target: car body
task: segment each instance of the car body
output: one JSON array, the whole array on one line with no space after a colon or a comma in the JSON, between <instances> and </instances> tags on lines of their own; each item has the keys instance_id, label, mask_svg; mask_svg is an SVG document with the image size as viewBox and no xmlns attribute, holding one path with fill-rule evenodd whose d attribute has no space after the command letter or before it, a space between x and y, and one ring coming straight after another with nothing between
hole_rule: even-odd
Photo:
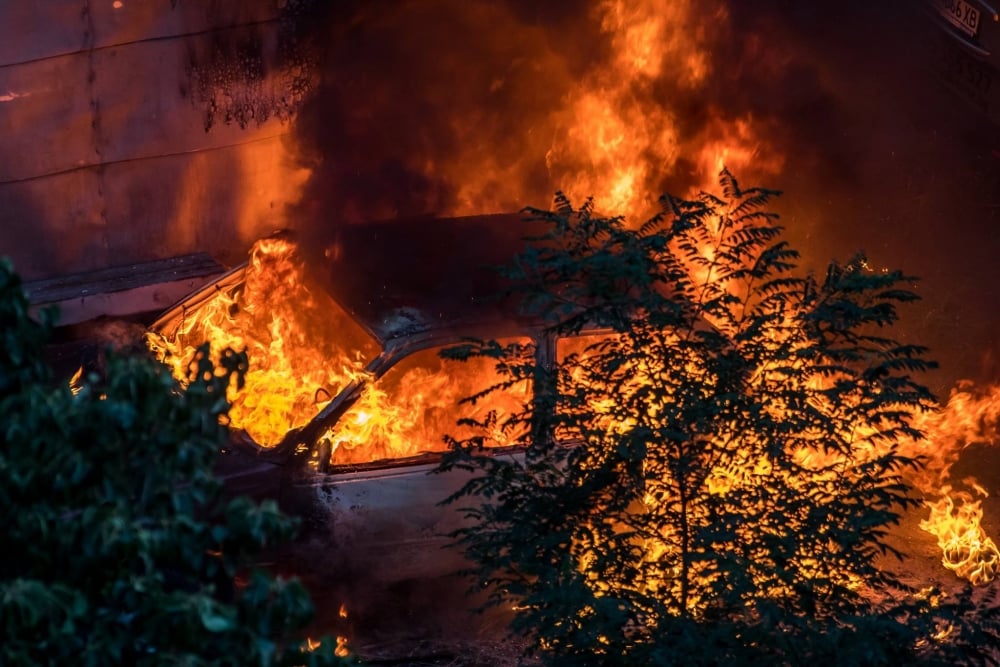
<instances>
[{"instance_id":1,"label":"car body","mask_svg":"<svg viewBox=\"0 0 1000 667\"><path fill-rule=\"evenodd\" d=\"M550 364L557 343L541 321L523 314L516 298L504 295L510 285L495 268L508 262L543 228L518 213L450 218L430 218L346 226L334 230L319 242L313 239L302 243L313 252L310 263L315 281L377 344L377 352L367 360L365 378L345 385L307 424L290 432L278 446L263 448L239 435L218 463L220 474L230 492L278 498L286 510L310 518L309 525L321 527L312 536L326 563L341 571L364 570L364 579L377 584L447 575L467 565L456 550L442 550L451 540L446 536L463 523L462 512L439 503L463 485L469 474L458 470L432 475L441 451L422 456L332 467L311 464L308 454L321 448L321 434L342 418L361 393L366 382L377 382L395 367L416 355L472 338L491 339L515 337L533 342L537 361ZM247 270L245 263L195 292L164 313L150 328L166 336L216 293L238 292ZM496 451L497 456L520 456L515 447Z\"/></svg>"},{"instance_id":2,"label":"car body","mask_svg":"<svg viewBox=\"0 0 1000 667\"><path fill-rule=\"evenodd\" d=\"M935 60L941 77L948 87L995 121L1000 121L1000 2L993 0L926 0L927 14L938 27L938 42L935 49Z\"/></svg>"},{"instance_id":3,"label":"car body","mask_svg":"<svg viewBox=\"0 0 1000 667\"><path fill-rule=\"evenodd\" d=\"M993 0L933 0L931 4L932 14L946 31L971 54L995 64L1000 63L1000 12L996 9L1000 6Z\"/></svg>"}]
</instances>

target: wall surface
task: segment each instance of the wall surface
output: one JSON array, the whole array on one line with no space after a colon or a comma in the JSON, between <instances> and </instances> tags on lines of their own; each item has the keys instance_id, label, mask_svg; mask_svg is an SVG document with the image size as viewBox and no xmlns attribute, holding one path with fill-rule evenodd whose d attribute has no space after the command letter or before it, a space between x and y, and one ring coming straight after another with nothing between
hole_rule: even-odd
<instances>
[{"instance_id":1,"label":"wall surface","mask_svg":"<svg viewBox=\"0 0 1000 667\"><path fill-rule=\"evenodd\" d=\"M207 103L192 79L192 66L209 59L227 44L257 40L272 49L278 30L278 0L15 0L0 3L0 256L10 256L24 279L34 279L168 257L193 252L206 252L227 264L239 262L254 239L286 225L282 217L285 204L295 200L306 173L291 161L285 147L289 124L273 118L243 127L218 120L206 131ZM216 91L223 104L234 89Z\"/></svg>"}]
</instances>

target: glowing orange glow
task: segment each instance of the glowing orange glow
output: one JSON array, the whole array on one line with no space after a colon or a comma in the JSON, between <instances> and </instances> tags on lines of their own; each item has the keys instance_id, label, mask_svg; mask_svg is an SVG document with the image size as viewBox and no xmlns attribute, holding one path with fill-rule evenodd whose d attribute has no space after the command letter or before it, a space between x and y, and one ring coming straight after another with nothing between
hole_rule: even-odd
<instances>
[{"instance_id":1,"label":"glowing orange glow","mask_svg":"<svg viewBox=\"0 0 1000 667\"><path fill-rule=\"evenodd\" d=\"M823 447L824 433L807 434L792 453L796 462L823 480L852 475L853 468L886 453L889 447L908 457L920 457L927 465L904 473L905 480L923 495L930 514L919 526L937 538L945 567L977 586L994 581L1000 569L1000 551L981 526L983 515L982 500L989 494L971 477L963 482L972 492L955 489L948 483L951 468L965 448L974 443L994 443L1000 422L1000 387L978 387L961 383L941 409L916 410L910 415L914 426L925 434L921 439L882 439L880 424L850 424L851 432L839 435L844 442L854 442L850 457ZM712 494L725 495L735 489L760 483L775 473L767 460L735 454L723 464L716 464L705 478L706 489ZM622 433L634 427L633 417L622 416L610 396L591 400L585 409L599 419L593 425L605 429L608 434ZM795 347L807 343L791 324L795 313L784 312L785 325L774 329L768 344ZM810 390L810 405L822 412L830 412L835 407L827 404L822 390L836 381L837 377L814 378L803 385ZM583 336L560 342L560 360L565 360L571 353L584 354L587 347L607 337ZM639 365L617 391L628 393L657 380ZM660 540L648 537L643 546L652 563L670 551L670 535ZM787 407L773 396L763 407L776 422L786 418ZM758 367L750 383L762 387L774 368ZM703 372L695 360L688 364L688 374L695 378ZM572 394L573 383L582 382L580 368L576 366L567 391ZM799 567L804 573L816 565L804 558ZM651 492L646 497L647 510L658 502ZM657 406L650 404L648 417L655 421ZM691 265L692 275L699 276L705 270ZM843 584L857 586L848 572ZM716 438L733 437L734 433L715 433ZM663 572L664 581L671 580L670 572ZM945 637L950 630L942 628L939 634ZM795 487L796 479L784 480ZM702 255L710 260L710 250Z\"/></svg>"},{"instance_id":2,"label":"glowing orange glow","mask_svg":"<svg viewBox=\"0 0 1000 667\"><path fill-rule=\"evenodd\" d=\"M83 387L83 368L81 365L73 374L68 382L68 385L73 395L78 395Z\"/></svg>"},{"instance_id":3,"label":"glowing orange glow","mask_svg":"<svg viewBox=\"0 0 1000 667\"><path fill-rule=\"evenodd\" d=\"M174 376L183 381L198 346L208 341L216 354L226 348L246 350L250 363L243 391L230 387L231 425L246 432L257 444L267 447L279 443L290 430L301 427L317 414L346 384L363 376L363 364L374 356L378 347L333 301L311 283L297 254L294 244L284 238L268 238L254 244L242 284L231 291L220 291L181 321L173 332L153 332L147 338L150 348L172 369Z\"/></svg>"},{"instance_id":4,"label":"glowing orange glow","mask_svg":"<svg viewBox=\"0 0 1000 667\"><path fill-rule=\"evenodd\" d=\"M230 425L245 432L262 447L277 445L291 430L304 426L350 382L363 384L359 399L323 438L330 442L331 459L334 464L363 463L377 460L403 458L445 449L444 434L454 432L459 415L482 419L493 406L482 405L469 411L459 406L460 400L486 388L500 378L492 367L481 360L445 363L433 349L417 353L392 369L384 380L373 379L363 368L379 352L373 340L308 277L294 243L285 238L269 238L255 244L242 282L231 290L219 292L184 317L172 332L152 332L146 340L160 359L169 364L175 377L183 381L199 345L208 341L215 353L227 347L248 352L249 366L244 389L230 388ZM523 402L527 388L510 392L510 406ZM494 445L508 444L509 437L496 428Z\"/></svg>"},{"instance_id":5,"label":"glowing orange glow","mask_svg":"<svg viewBox=\"0 0 1000 667\"><path fill-rule=\"evenodd\" d=\"M526 400L527 388L523 387L476 406L459 406L460 400L483 390L501 379L490 362L477 357L464 363L442 360L433 348L413 355L392 369L380 382L367 385L360 399L324 436L331 444L331 461L336 464L361 463L374 460L401 458L445 449L444 433L463 438L467 430L456 426L459 416L482 420L490 410L514 410ZM512 444L512 436L504 433L499 427L492 431L492 446L506 446Z\"/></svg>"},{"instance_id":6,"label":"glowing orange glow","mask_svg":"<svg viewBox=\"0 0 1000 667\"><path fill-rule=\"evenodd\" d=\"M348 641L346 637L338 635L336 639L337 644L335 650L335 655L339 657L347 657L350 653L348 646Z\"/></svg>"},{"instance_id":7,"label":"glowing orange glow","mask_svg":"<svg viewBox=\"0 0 1000 667\"><path fill-rule=\"evenodd\" d=\"M274 237L254 244L244 281L234 290L221 291L183 319L173 331L150 335L149 346L184 380L198 344L208 341L216 352L226 347L247 350L250 362L245 389L231 392L231 423L262 446L274 446L290 431L306 424L351 382L364 385L356 402L321 438L335 465L408 457L444 449L443 433L456 435L455 420L460 415L486 421L489 411L512 412L526 399L528 388L519 388L502 401L459 407L457 402L499 379L486 361L446 364L431 351L420 353L376 380L363 369L379 353L377 345L309 278L290 241ZM592 195L601 209L641 221L653 206L648 194L659 192L662 174L688 164L691 190L710 189L723 165L740 174L771 175L783 168L783 157L762 150L768 130L761 119L718 108L701 108L702 120L690 131L681 110L664 103L655 86L662 80L695 92L712 81L712 43L728 30L729 17L721 7L708 26L693 0L605 0L595 3L593 17L610 47L610 55L581 76L550 114L552 135L524 137L524 143L543 147L547 175L575 202ZM938 540L946 568L980 585L996 578L1000 552L981 527L985 490L971 482L978 496L952 488L949 472L965 447L976 442L991 442L1000 418L1000 387L980 389L960 385L941 410L915 415L915 426L927 434L923 439L897 443L903 453L925 458L926 470L908 481L925 496L930 515L920 526ZM424 166L428 176L443 175L457 183L457 215L497 210L498 202L520 201L521 192L494 194L506 183L524 183L523 164L477 149L474 159L448 164L430 161ZM794 452L796 462L827 475L848 474L861 457L879 455L874 428L853 435L860 443L850 462L823 448L821 432ZM712 494L724 495L773 473L766 459L734 456L704 480ZM282 184L262 168L249 179L259 199L280 199ZM610 431L629 429L609 399L591 406ZM457 144L475 145L478 117L455 118ZM517 439L497 425L490 435L493 445L509 445ZM785 340L768 341L795 350L800 333L788 324ZM778 370L761 366L751 381L763 387ZM776 420L787 413L777 398L763 407ZM663 553L669 538L647 544L650 559ZM261 223L247 209L239 218L252 226L244 235ZM692 278L705 281L707 268L691 266ZM811 408L830 409L816 391ZM193 170L191 192L204 184ZM711 261L713 248L704 246L701 257ZM302 172L288 189L297 189L305 176ZM180 217L194 219L193 203ZM651 381L638 373L630 382ZM488 83L491 88L506 85L499 80ZM782 314L790 324L796 313Z\"/></svg>"},{"instance_id":8,"label":"glowing orange glow","mask_svg":"<svg viewBox=\"0 0 1000 667\"><path fill-rule=\"evenodd\" d=\"M611 47L608 57L597 63L551 113L555 128L544 160L551 178L574 199L593 195L602 207L638 218L653 206L647 194L658 190L660 173L675 166L683 153L696 171L694 189L714 179L723 160L736 170L753 165L759 172L780 167L780 157L766 162L759 152L759 129L751 118L729 118L715 108L693 136L681 136L676 111L663 103L654 86L663 78L695 91L710 80L712 42L728 29L729 17L721 7L707 26L692 0L665 2L661 0L605 0L594 5L593 19ZM338 309L306 285L291 250L273 239L255 245L243 292L219 295L169 339L151 340L151 347L183 378L197 342L210 341L214 349L246 347L251 361L245 391L232 394L231 422L263 446L273 445L314 416L349 382L367 380L362 368L376 353L357 332L325 341L323 331L354 327L345 316L319 327L318 314ZM386 405L385 390L368 383L351 413L328 435L335 460L350 462L368 458L360 443L394 457L416 452L439 439L413 436L412 415L422 412L419 396L431 397L430 410L443 400L456 402L461 390L435 386L435 392L403 391L392 409ZM500 183L514 182L488 151L478 151L480 165L462 161L458 213L480 213L496 204L483 198ZM429 175L452 167L431 161L425 165ZM288 189L298 190L301 176ZM387 435L389 425L401 435Z\"/></svg>"},{"instance_id":9,"label":"glowing orange glow","mask_svg":"<svg viewBox=\"0 0 1000 667\"><path fill-rule=\"evenodd\" d=\"M815 443L799 445L791 453L801 468L795 476L787 469L777 470L763 454L759 444L746 441L749 435L734 424L713 434L714 440L744 443L714 464L703 480L709 494L724 496L738 489L759 488L775 484L808 491L810 485L840 476L850 476L852 468L880 453L868 443L876 433L875 429L855 429L854 437L856 444L851 459L822 447L822 434L816 434ZM631 395L657 383L657 375L662 369L638 360L622 383L616 383L614 395L598 392L597 400L589 399L587 404L588 428L613 436L630 432L641 418L653 424L663 418L666 406L647 401L646 415L623 415L617 407L620 396ZM674 556L679 541L669 525L660 525L664 532L658 535L646 535L639 541L650 577L630 583L651 594L663 594L668 591L675 600L680 597L681 583ZM610 341L613 335L584 335L559 340L559 360L571 371L562 378L566 395L575 395L581 383L589 385L584 367L593 347L603 341ZM799 572L805 577L856 590L863 584L855 572L828 569L814 558L802 552L793 556ZM674 496L670 480L645 479L646 491L643 502L632 509L638 516L656 513L665 500ZM787 582L756 580L761 590L774 597L793 594ZM702 613L706 601L697 591L689 591L686 596L688 611L695 615ZM692 356L685 364L687 376L701 377L709 374L701 360ZM699 565L691 564L694 575L706 591L719 574L699 570ZM787 409L772 399L766 407L778 422L787 416ZM591 550L582 547L578 567L583 573L590 569ZM758 368L754 383L760 388L774 368ZM817 391L809 400L818 409L826 409ZM733 529L750 532L759 530L759 526L749 523ZM607 583L596 579L591 583L596 591L607 590ZM692 517L704 510L692 506L689 510ZM790 328L787 335L794 340L796 332ZM788 341L769 341L774 345ZM684 354L675 347L674 354ZM834 377L825 379L832 384ZM589 421L590 414L597 418Z\"/></svg>"},{"instance_id":10,"label":"glowing orange glow","mask_svg":"<svg viewBox=\"0 0 1000 667\"><path fill-rule=\"evenodd\" d=\"M713 114L711 121L701 135L700 147L695 153L698 174L716 175L725 167L732 169L752 169L765 173L777 173L783 167L783 158L779 155L769 155L760 137L766 134L751 115L725 122L721 114ZM709 184L703 183L698 187L703 188Z\"/></svg>"},{"instance_id":11,"label":"glowing orange glow","mask_svg":"<svg viewBox=\"0 0 1000 667\"><path fill-rule=\"evenodd\" d=\"M1000 551L981 526L983 515L982 500L988 496L987 491L972 477L962 481L967 490L952 488L951 471L964 449L973 444L995 444L997 429L1000 424L1000 385L978 386L963 381L954 389L942 409L918 415L917 426L926 433L924 440L904 442L908 454L922 456L927 463L921 475L912 482L924 495L930 515L919 524L922 529L935 536L942 551L942 562L945 567L975 584L986 584L995 579L1000 568Z\"/></svg>"},{"instance_id":12,"label":"glowing orange glow","mask_svg":"<svg viewBox=\"0 0 1000 667\"><path fill-rule=\"evenodd\" d=\"M693 0L597 0L590 9L590 22L599 29L601 46L609 50L588 63L579 77L571 73L582 67L581 59L562 60L568 54L534 53L532 63L551 80L551 88L566 91L549 108L526 117L516 128L516 142L506 133L502 143L511 147L499 160L496 147L482 147L483 123L491 120L474 109L465 109L449 121L457 145L470 147L456 155L441 155L418 166L428 178L445 180L456 189L456 200L447 215L469 215L509 210L528 204L540 204L557 188L579 203L592 196L603 211L627 216L629 220L642 221L657 208L656 196L665 190L665 174L682 180L689 196L713 185L722 165L756 180L779 173L785 158L762 149L773 128L744 111L711 106L694 110L680 100L692 100L702 91L711 99L710 89L725 74L713 71L713 50L729 35L731 18L724 6L712 11ZM543 155L546 178L533 176ZM500 78L490 82L490 89L502 89L508 82Z\"/></svg>"},{"instance_id":13,"label":"glowing orange glow","mask_svg":"<svg viewBox=\"0 0 1000 667\"><path fill-rule=\"evenodd\" d=\"M683 136L678 112L655 95L656 81L665 79L692 91L706 85L712 75L710 54L712 41L727 30L729 17L721 7L706 26L691 0L664 2L657 0L608 0L597 5L595 11L601 27L610 39L613 55L581 82L558 115L558 132L545 160L556 184L577 202L592 195L601 208L639 221L655 206L648 194L660 191L660 175L673 169L684 156L694 166L692 194L712 186L723 164L740 173L775 174L784 164L781 156L765 156L761 149L763 132L750 116L730 118L720 109L707 109L708 122L698 131Z\"/></svg>"},{"instance_id":14,"label":"glowing orange glow","mask_svg":"<svg viewBox=\"0 0 1000 667\"><path fill-rule=\"evenodd\" d=\"M264 447L281 441L289 430L304 425L351 381L364 385L356 404L320 439L327 441L331 463L339 465L408 457L445 449L443 433L464 437L454 424L460 415L486 422L489 411L509 414L523 404L530 388L522 387L490 402L459 407L460 399L475 394L500 378L483 358L464 363L443 361L433 349L416 353L376 381L365 373L363 365L377 354L377 346L308 277L289 239L273 238L256 243L242 283L234 289L220 291L194 311L186 314L170 335L150 334L150 346L182 379L198 345L208 340L216 351L228 346L247 350L251 360L245 390L231 390L232 423ZM950 470L966 445L991 440L1000 421L1000 388L977 389L965 384L957 389L943 409L915 415L916 426L926 433L925 439L898 443L905 454L926 457L927 467L909 482L924 494L931 515L919 525L938 539L946 568L978 585L994 580L1000 567L1000 552L981 527L983 489L972 481L968 483L981 499L948 485ZM866 456L879 455L872 428L857 431L853 437L860 443L849 462L824 449L818 433L814 445L802 445L793 453L799 463L828 476L846 474ZM767 460L735 456L709 474L704 482L711 493L722 495L771 475ZM616 413L614 400L588 406L602 416L608 432L620 432L631 425ZM586 336L560 343L560 359L601 338ZM517 434L506 433L498 423L490 435L492 446L516 443ZM623 392L653 380L648 369L639 369ZM780 330L788 339L770 343L796 346L799 333L791 326ZM651 558L664 552L668 538L645 545ZM774 399L765 408L778 420L786 408ZM771 369L757 369L753 382L766 382ZM814 407L825 411L820 392L813 392ZM658 406L650 404L648 417L655 418ZM784 313L789 323L795 313Z\"/></svg>"},{"instance_id":15,"label":"glowing orange glow","mask_svg":"<svg viewBox=\"0 0 1000 667\"><path fill-rule=\"evenodd\" d=\"M339 657L348 657L350 653L348 637L343 635L337 635L335 639L336 643L334 654ZM322 642L308 637L305 643L306 650L312 652L322 646ZM348 615L346 605L341 603L338 612L338 616L342 619L347 619Z\"/></svg>"},{"instance_id":16,"label":"glowing orange glow","mask_svg":"<svg viewBox=\"0 0 1000 667\"><path fill-rule=\"evenodd\" d=\"M980 524L982 517L982 503L964 492L953 492L949 485L941 489L942 497L936 502L926 503L930 510L930 517L920 523L920 527L936 536L943 553L942 560L945 567L976 585L988 583L995 578L1000 568L1000 553L992 539L986 535ZM985 491L980 487L976 487L985 496Z\"/></svg>"},{"instance_id":17,"label":"glowing orange glow","mask_svg":"<svg viewBox=\"0 0 1000 667\"><path fill-rule=\"evenodd\" d=\"M348 637L341 635L336 636L336 642L335 655L339 657L345 657L349 656ZM348 616L347 609L345 604L341 604L338 614L341 619L346 619Z\"/></svg>"}]
</instances>

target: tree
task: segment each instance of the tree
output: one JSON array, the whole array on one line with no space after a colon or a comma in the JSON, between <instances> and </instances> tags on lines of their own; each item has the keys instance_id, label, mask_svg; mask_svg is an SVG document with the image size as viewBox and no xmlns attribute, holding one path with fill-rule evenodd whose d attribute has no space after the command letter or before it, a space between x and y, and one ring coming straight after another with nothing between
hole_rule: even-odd
<instances>
[{"instance_id":1,"label":"tree","mask_svg":"<svg viewBox=\"0 0 1000 667\"><path fill-rule=\"evenodd\" d=\"M0 661L5 665L344 665L330 641L311 653L296 635L311 618L312 608L306 591L297 581L277 579L254 567L255 556L294 535L295 522L281 515L273 501L257 505L245 498L224 501L211 469L226 440L227 386L242 379L246 361L243 355L227 351L216 369L204 349L192 365L192 378L186 389L174 381L166 368L149 359L109 353L104 373L87 375L77 393L55 379L45 360L45 344L55 319L52 312L33 320L16 274L5 260L0 262L0 508L5 524L0 540Z\"/></svg>"},{"instance_id":2,"label":"tree","mask_svg":"<svg viewBox=\"0 0 1000 667\"><path fill-rule=\"evenodd\" d=\"M884 537L914 499L906 482L907 471L921 465L898 450L900 437L919 437L909 418L934 404L932 395L911 376L932 366L922 347L901 343L883 334L898 318L897 305L917 298L903 286L913 280L898 272L871 272L862 256L831 265L823 278L795 276L797 253L781 240L777 217L765 209L777 191L742 188L727 170L720 177L723 199L703 192L694 202L664 196L662 212L635 230L595 213L591 200L578 210L560 193L554 211L527 209L543 231L508 270L530 311L560 343L554 364L524 347L477 341L451 350L451 357L494 357L505 380L490 391L530 381L536 397L516 414L494 415L479 427L505 429L520 438L524 457L494 457L484 450L485 434L454 442L442 469L462 468L476 474L448 502L475 500L465 511L470 525L455 534L474 564L478 585L492 587L492 603L516 608L512 629L532 639L531 650L556 665L601 664L955 664L988 660L998 637L998 614L967 591L953 598L911 589L875 559L898 555Z\"/></svg>"}]
</instances>

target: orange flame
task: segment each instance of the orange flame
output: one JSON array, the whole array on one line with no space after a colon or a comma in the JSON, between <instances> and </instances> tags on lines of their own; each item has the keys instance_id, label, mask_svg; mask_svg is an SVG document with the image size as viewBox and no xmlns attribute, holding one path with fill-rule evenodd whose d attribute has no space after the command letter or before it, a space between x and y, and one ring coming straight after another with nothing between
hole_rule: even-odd
<instances>
[{"instance_id":1,"label":"orange flame","mask_svg":"<svg viewBox=\"0 0 1000 667\"><path fill-rule=\"evenodd\" d=\"M677 110L659 100L655 90L659 80L668 80L681 87L696 90L705 85L711 74L711 41L728 28L728 14L722 6L709 18L711 25L690 0L672 2L608 0L597 5L596 12L602 31L609 36L613 52L607 63L593 71L566 100L566 104L557 114L557 134L545 158L550 174L557 186L577 201L592 195L603 209L640 219L645 217L653 203L645 198L661 188L662 175L674 170L682 156L692 160L693 192L712 186L723 164L740 173L776 173L782 166L783 158L762 155L760 129L751 116L729 118L719 109L706 109L707 122L702 130L688 137L682 134Z\"/></svg>"},{"instance_id":2,"label":"orange flame","mask_svg":"<svg viewBox=\"0 0 1000 667\"><path fill-rule=\"evenodd\" d=\"M422 204L421 210L433 210L444 215L473 215L542 203L556 188L578 202L592 196L603 210L641 221L656 208L655 196L664 190L669 178L678 179L690 196L713 185L723 163L739 174L755 178L774 175L783 167L784 158L762 150L771 128L748 112L723 107L720 101L692 108L691 100L717 97L719 73L713 70L713 52L731 31L731 17L721 2L715 9L694 0L600 0L593 2L588 20L599 32L601 45L592 51L580 46L592 59L542 49L531 57L533 76L519 59L510 64L509 79L501 75L482 88L494 91L529 83L562 93L547 109L510 109L498 120L485 111L493 98L457 111L447 120L455 150L445 153L432 148L409 159L408 165L431 180L447 182L455 192L454 201L444 204L436 200ZM484 148L484 134L497 144ZM544 159L544 174L536 163ZM388 213L378 207L378 218ZM351 220L360 217L352 209Z\"/></svg>"},{"instance_id":3,"label":"orange flame","mask_svg":"<svg viewBox=\"0 0 1000 667\"><path fill-rule=\"evenodd\" d=\"M73 395L78 395L82 389L84 384L83 375L84 368L81 365L74 373L68 381L68 385Z\"/></svg>"},{"instance_id":4,"label":"orange flame","mask_svg":"<svg viewBox=\"0 0 1000 667\"><path fill-rule=\"evenodd\" d=\"M942 562L945 567L976 585L987 584L995 578L1000 568L1000 553L992 539L986 535L980 524L983 514L981 500L974 500L967 492L953 492L949 485L941 489L942 497L936 502L927 502L926 506L930 508L930 517L920 522L921 528L936 536L943 553ZM977 490L985 497L987 492L977 485Z\"/></svg>"},{"instance_id":5,"label":"orange flame","mask_svg":"<svg viewBox=\"0 0 1000 667\"><path fill-rule=\"evenodd\" d=\"M539 123L540 129L524 145L541 146L549 179L576 201L592 195L602 208L642 220L653 202L644 200L648 193L660 191L662 178L687 160L692 190L708 188L724 163L739 174L770 175L780 171L784 158L763 153L767 127L761 119L712 106L697 111L707 119L696 132L685 132L684 111L663 102L655 87L662 81L696 92L713 80L711 51L716 40L728 31L730 18L722 6L709 18L694 0L603 0L596 3L592 15L611 48L610 56L583 74ZM182 380L199 342L211 341L213 349L246 348L251 360L246 389L232 395L231 422L263 446L277 444L289 430L302 426L351 381L368 381L363 365L377 353L377 347L335 303L309 283L290 243L279 238L255 243L242 290L219 294L186 319L169 339L153 334L148 343ZM962 384L939 413L920 414L916 425L927 434L923 439L901 444L904 450L927 459L927 471L912 482L929 500L930 515L920 526L938 538L947 567L982 584L996 575L997 549L981 528L982 502L966 492L953 492L947 480L962 450L973 442L991 442L1000 418L1000 386L978 391ZM378 384L367 383L357 403L327 435L335 463L403 457L440 447L440 436L455 419L447 408L477 388L470 378L454 378L438 361L423 359L419 366L398 368ZM457 134L478 149L450 164L426 163L428 175L440 172L458 184L456 214L483 213L502 202L523 201L524 192L495 192L506 183L524 184L508 164L474 142L477 123L457 118L468 126ZM762 474L760 461L746 461L741 468L715 471L708 481L714 493L724 493L749 476ZM803 464L829 464L820 448L803 448L798 454ZM489 367L467 367L486 384L492 376ZM501 445L508 441L498 429L495 440Z\"/></svg>"},{"instance_id":6,"label":"orange flame","mask_svg":"<svg viewBox=\"0 0 1000 667\"><path fill-rule=\"evenodd\" d=\"M996 444L1000 415L1000 385L976 386L968 382L961 382L953 390L947 402L940 410L921 414L915 424L926 434L923 440L906 443L910 454L922 456L927 463L923 472L913 483L925 496L930 515L919 524L921 528L936 537L943 554L941 563L950 570L978 586L996 579L1000 565L1000 551L981 526L983 515L982 499L988 497L987 491L972 477L963 481L980 499L975 499L970 491L954 490L950 482L952 468L965 448L977 443L992 445Z\"/></svg>"},{"instance_id":7,"label":"orange flame","mask_svg":"<svg viewBox=\"0 0 1000 667\"><path fill-rule=\"evenodd\" d=\"M231 426L244 431L258 444L265 447L280 443L288 432L307 423L350 382L363 383L360 398L324 437L330 441L332 461L338 465L400 458L444 450L443 434L453 431L459 415L482 419L493 406L482 405L470 412L459 408L459 401L486 388L500 378L488 362L481 359L463 363L443 361L433 349L417 353L390 371L385 380L373 380L363 366L377 355L377 344L331 299L309 279L294 243L287 239L264 239L254 245L242 284L229 291L220 291L185 318L170 336L155 331L146 338L151 349L170 366L175 377L183 381L199 345L207 341L216 352L228 347L246 350L250 361L244 389L229 389ZM522 403L528 388L522 387L510 392L508 406ZM508 444L509 439L497 429L495 444Z\"/></svg>"},{"instance_id":8,"label":"orange flame","mask_svg":"<svg viewBox=\"0 0 1000 667\"><path fill-rule=\"evenodd\" d=\"M275 446L290 430L303 426L348 383L362 377L364 361L374 356L376 345L336 303L311 284L292 242L282 238L268 238L257 242L251 250L243 284L232 291L218 292L194 313L188 313L170 337L154 332L146 340L158 358L170 366L175 377L183 381L198 346L208 341L216 354L227 347L248 352L249 367L243 391L229 390L231 425L246 432L259 446Z\"/></svg>"},{"instance_id":9,"label":"orange flame","mask_svg":"<svg viewBox=\"0 0 1000 667\"><path fill-rule=\"evenodd\" d=\"M358 402L323 436L331 442L331 460L336 464L359 463L375 460L401 458L444 449L443 434L463 437L467 430L455 426L459 416L480 420L485 419L490 410L513 410L523 403L527 395L527 387L520 387L491 398L489 404L460 408L459 401L483 390L500 379L489 360L474 358L462 363L442 360L434 350L426 350L412 356L389 372L380 382L367 385ZM512 438L498 427L491 433L494 447L512 445Z\"/></svg>"},{"instance_id":10,"label":"orange flame","mask_svg":"<svg viewBox=\"0 0 1000 667\"><path fill-rule=\"evenodd\" d=\"M335 655L339 657L347 657L350 652L348 646L348 637L339 634L336 638L336 642ZM341 619L346 619L348 616L347 609L345 604L341 604L338 614Z\"/></svg>"}]
</instances>

